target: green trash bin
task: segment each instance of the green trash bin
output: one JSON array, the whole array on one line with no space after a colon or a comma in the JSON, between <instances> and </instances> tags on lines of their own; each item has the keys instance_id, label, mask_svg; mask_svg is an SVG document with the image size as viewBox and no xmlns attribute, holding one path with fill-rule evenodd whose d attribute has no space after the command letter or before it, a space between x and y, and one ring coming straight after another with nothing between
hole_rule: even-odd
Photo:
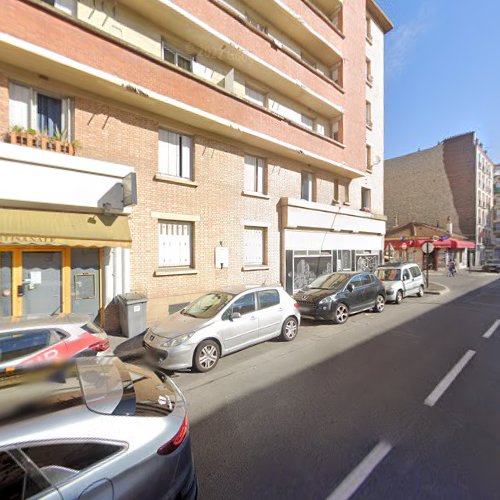
<instances>
[{"instance_id":1,"label":"green trash bin","mask_svg":"<svg viewBox=\"0 0 500 500\"><path fill-rule=\"evenodd\" d=\"M146 313L147 299L145 295L138 293L125 293L127 294L118 295L117 300L119 307L119 316L122 335L128 338L131 338L141 334L146 330Z\"/></svg>"}]
</instances>

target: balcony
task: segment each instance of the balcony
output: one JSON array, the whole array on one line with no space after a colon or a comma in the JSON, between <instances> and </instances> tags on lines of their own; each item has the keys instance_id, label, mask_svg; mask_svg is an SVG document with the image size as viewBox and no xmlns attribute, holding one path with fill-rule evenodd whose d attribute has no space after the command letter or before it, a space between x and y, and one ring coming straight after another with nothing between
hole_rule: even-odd
<instances>
[{"instance_id":1,"label":"balcony","mask_svg":"<svg viewBox=\"0 0 500 500\"><path fill-rule=\"evenodd\" d=\"M334 118L343 112L343 93L334 82L308 66L294 54L290 55L281 45L269 36L256 29L252 30L240 19L228 9L223 9L223 4L216 1L210 2L180 0L173 2L166 0L142 0L140 14L157 25L161 19L161 26L183 40L189 32L189 42L203 49L204 54L224 62L228 65L263 82L272 82L273 89L328 118ZM136 0L119 0L133 11L137 11ZM329 59L329 67L340 60L340 56Z\"/></svg>"},{"instance_id":2,"label":"balcony","mask_svg":"<svg viewBox=\"0 0 500 500\"><path fill-rule=\"evenodd\" d=\"M332 140L313 132L270 111L255 105L186 71L120 42L84 24L34 4L11 0L4 0L0 26L0 57L4 63L36 73L98 95L102 98L125 104L158 116L163 115L193 126L258 147L277 154L316 166L349 178L362 177L362 171L346 164L346 151ZM44 26L43 33L38 27Z\"/></svg>"},{"instance_id":3,"label":"balcony","mask_svg":"<svg viewBox=\"0 0 500 500\"><path fill-rule=\"evenodd\" d=\"M281 198L280 202L282 219L281 218L282 229L308 229L338 232L371 234L384 235L386 227L386 217L368 212L343 207L327 205L303 200L287 198Z\"/></svg>"}]
</instances>

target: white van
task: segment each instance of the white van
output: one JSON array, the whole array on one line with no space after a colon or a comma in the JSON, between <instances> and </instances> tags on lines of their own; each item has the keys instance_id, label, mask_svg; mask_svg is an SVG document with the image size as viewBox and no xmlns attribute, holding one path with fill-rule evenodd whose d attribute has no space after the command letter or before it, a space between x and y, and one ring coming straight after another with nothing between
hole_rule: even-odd
<instances>
[{"instance_id":1,"label":"white van","mask_svg":"<svg viewBox=\"0 0 500 500\"><path fill-rule=\"evenodd\" d=\"M424 292L424 280L423 275L418 265L414 263L388 263L378 268L377 277L383 282L386 292L386 300L399 304L402 302L403 298L413 294L423 298Z\"/></svg>"}]
</instances>

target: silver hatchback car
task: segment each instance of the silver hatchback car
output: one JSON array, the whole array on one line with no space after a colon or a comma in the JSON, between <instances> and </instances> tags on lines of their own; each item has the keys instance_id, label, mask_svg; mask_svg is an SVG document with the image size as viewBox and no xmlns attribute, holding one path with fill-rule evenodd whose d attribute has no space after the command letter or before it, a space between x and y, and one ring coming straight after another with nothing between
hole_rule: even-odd
<instances>
[{"instance_id":1,"label":"silver hatchback car","mask_svg":"<svg viewBox=\"0 0 500 500\"><path fill-rule=\"evenodd\" d=\"M197 483L191 453L185 400L175 385L168 379L161 379L148 369L123 363L116 357L93 357L73 360L64 365L28 371L24 369L0 376L0 499L46 498L51 500L80 499L196 499Z\"/></svg>"},{"instance_id":2,"label":"silver hatchback car","mask_svg":"<svg viewBox=\"0 0 500 500\"><path fill-rule=\"evenodd\" d=\"M424 297L424 277L418 265L414 263L389 263L378 267L377 276L384 285L387 301L391 301L397 304L401 304L403 298L412 295L416 295L419 297Z\"/></svg>"},{"instance_id":3,"label":"silver hatchback car","mask_svg":"<svg viewBox=\"0 0 500 500\"><path fill-rule=\"evenodd\" d=\"M146 358L155 365L165 369L174 370L194 367L201 372L209 371L215 367L220 357L255 344L277 337L285 341L291 341L296 337L300 320L298 305L281 287L257 287L250 289L246 287L235 287L207 293L190 304L179 312L167 317L165 321L147 331L144 337L144 346L146 350Z\"/></svg>"}]
</instances>

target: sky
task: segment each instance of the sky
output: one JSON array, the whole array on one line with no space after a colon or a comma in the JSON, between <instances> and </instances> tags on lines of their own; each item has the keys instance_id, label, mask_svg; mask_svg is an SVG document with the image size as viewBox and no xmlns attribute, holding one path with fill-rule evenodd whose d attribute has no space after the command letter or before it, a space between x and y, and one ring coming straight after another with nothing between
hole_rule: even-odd
<instances>
[{"instance_id":1,"label":"sky","mask_svg":"<svg viewBox=\"0 0 500 500\"><path fill-rule=\"evenodd\" d=\"M386 85L385 90L385 157L390 158L434 146L444 138L474 130L493 161L500 163L500 33L498 22L500 18L500 0L378 0L379 4L390 18L396 27L386 35L385 56Z\"/></svg>"}]
</instances>

